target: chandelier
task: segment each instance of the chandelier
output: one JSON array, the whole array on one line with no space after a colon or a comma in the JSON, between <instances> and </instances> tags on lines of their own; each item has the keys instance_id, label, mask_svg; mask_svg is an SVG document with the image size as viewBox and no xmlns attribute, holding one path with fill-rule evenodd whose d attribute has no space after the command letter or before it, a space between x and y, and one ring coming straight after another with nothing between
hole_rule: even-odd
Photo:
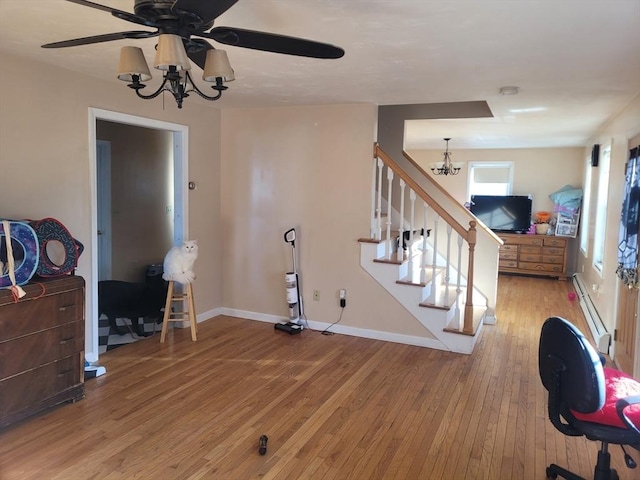
<instances>
[{"instance_id":1,"label":"chandelier","mask_svg":"<svg viewBox=\"0 0 640 480\"><path fill-rule=\"evenodd\" d=\"M195 85L190 74L191 65L182 40L178 35L168 34L160 34L153 67L163 72L163 80L159 88L153 93L146 95L140 92L147 86L143 82L152 79L150 71L141 49L137 47L127 46L121 49L117 78L123 81L130 82L127 86L134 90L139 98L146 99L154 99L164 91L171 93L176 101L178 108L182 108L183 99L189 96L189 93L194 92L206 100L214 101L219 99L227 88L223 83L234 80L234 72L229 62L226 51L211 48L206 53L206 57L202 79L215 84L210 87L218 93L211 96L205 94Z\"/></svg>"},{"instance_id":2,"label":"chandelier","mask_svg":"<svg viewBox=\"0 0 640 480\"><path fill-rule=\"evenodd\" d=\"M444 138L446 143L446 147L445 151L443 155L443 160L442 164L436 164L430 169L435 175L456 175L460 172L461 168L454 166L451 160L451 154L448 150L448 143L451 138Z\"/></svg>"}]
</instances>

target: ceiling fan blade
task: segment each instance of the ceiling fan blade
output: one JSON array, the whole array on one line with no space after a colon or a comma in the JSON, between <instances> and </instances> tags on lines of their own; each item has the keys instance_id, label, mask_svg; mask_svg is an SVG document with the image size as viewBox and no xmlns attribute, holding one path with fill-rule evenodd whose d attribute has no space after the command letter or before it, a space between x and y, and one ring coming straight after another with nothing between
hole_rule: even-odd
<instances>
[{"instance_id":1,"label":"ceiling fan blade","mask_svg":"<svg viewBox=\"0 0 640 480\"><path fill-rule=\"evenodd\" d=\"M180 10L190 12L198 16L203 20L204 24L208 24L221 15L230 8L237 3L238 0L209 0L205 1L201 0L177 0L174 4L172 8L173 11Z\"/></svg>"},{"instance_id":2,"label":"ceiling fan blade","mask_svg":"<svg viewBox=\"0 0 640 480\"><path fill-rule=\"evenodd\" d=\"M127 31L123 32L119 32L107 34L85 37L42 45L42 48L61 48L85 45L110 41L125 39L135 39L148 38L156 36L160 33L159 32L137 31Z\"/></svg>"},{"instance_id":3,"label":"ceiling fan blade","mask_svg":"<svg viewBox=\"0 0 640 480\"><path fill-rule=\"evenodd\" d=\"M69 2L88 7L105 11L110 13L114 16L121 19L134 23L147 26L156 26L153 22L129 12L124 11L92 2L85 0L66 0Z\"/></svg>"},{"instance_id":4,"label":"ceiling fan blade","mask_svg":"<svg viewBox=\"0 0 640 480\"><path fill-rule=\"evenodd\" d=\"M243 29L227 27L215 27L211 31L204 33L197 33L196 35L212 39L223 44L277 53L315 58L328 59L334 59L341 58L345 53L342 48L328 44L300 38Z\"/></svg>"},{"instance_id":5,"label":"ceiling fan blade","mask_svg":"<svg viewBox=\"0 0 640 480\"><path fill-rule=\"evenodd\" d=\"M200 67L203 71L204 70L207 52L214 48L209 43L203 40L199 39L191 39L186 48L187 54L190 60Z\"/></svg>"}]
</instances>

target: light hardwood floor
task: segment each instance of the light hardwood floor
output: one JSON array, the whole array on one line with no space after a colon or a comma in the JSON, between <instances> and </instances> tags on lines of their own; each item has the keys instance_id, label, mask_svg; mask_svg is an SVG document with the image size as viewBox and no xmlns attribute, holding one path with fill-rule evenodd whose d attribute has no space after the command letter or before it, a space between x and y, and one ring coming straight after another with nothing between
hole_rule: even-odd
<instances>
[{"instance_id":1,"label":"light hardwood floor","mask_svg":"<svg viewBox=\"0 0 640 480\"><path fill-rule=\"evenodd\" d=\"M86 400L65 405L5 430L0 436L0 476L3 480L148 479L341 479L545 479L545 465L554 461L588 478L593 474L597 445L582 438L565 437L554 429L546 416L546 395L538 377L537 351L540 328L547 316L562 315L588 332L577 301L568 300L571 282L501 275L499 282L498 323L484 328L473 356L339 335L325 336L308 330L296 337L274 331L270 324L220 316L199 325L198 342L191 342L188 328L169 333L167 344L159 344L159 335L100 356L108 374L86 382ZM620 447L612 446L612 461L623 480L638 479L637 473L624 467ZM259 436L269 436L267 455L258 455Z\"/></svg>"}]
</instances>

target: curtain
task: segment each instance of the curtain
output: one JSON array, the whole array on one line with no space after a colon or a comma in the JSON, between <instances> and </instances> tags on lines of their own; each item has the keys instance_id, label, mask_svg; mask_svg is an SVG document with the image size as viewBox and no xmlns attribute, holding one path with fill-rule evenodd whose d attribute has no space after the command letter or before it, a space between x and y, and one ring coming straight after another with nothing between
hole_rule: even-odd
<instances>
[{"instance_id":1,"label":"curtain","mask_svg":"<svg viewBox=\"0 0 640 480\"><path fill-rule=\"evenodd\" d=\"M640 146L631 150L626 168L622 210L619 233L618 256L618 266L615 274L630 288L639 287L638 268L638 245L639 223L640 197Z\"/></svg>"}]
</instances>

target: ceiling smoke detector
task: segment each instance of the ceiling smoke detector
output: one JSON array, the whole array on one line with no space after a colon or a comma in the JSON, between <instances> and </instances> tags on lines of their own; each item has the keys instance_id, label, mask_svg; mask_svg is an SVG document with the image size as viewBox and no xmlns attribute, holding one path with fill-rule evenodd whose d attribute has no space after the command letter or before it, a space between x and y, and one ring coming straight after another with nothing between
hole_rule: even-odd
<instances>
[{"instance_id":1,"label":"ceiling smoke detector","mask_svg":"<svg viewBox=\"0 0 640 480\"><path fill-rule=\"evenodd\" d=\"M504 86L499 89L499 94L502 95L515 95L519 93L519 87L515 86Z\"/></svg>"}]
</instances>

